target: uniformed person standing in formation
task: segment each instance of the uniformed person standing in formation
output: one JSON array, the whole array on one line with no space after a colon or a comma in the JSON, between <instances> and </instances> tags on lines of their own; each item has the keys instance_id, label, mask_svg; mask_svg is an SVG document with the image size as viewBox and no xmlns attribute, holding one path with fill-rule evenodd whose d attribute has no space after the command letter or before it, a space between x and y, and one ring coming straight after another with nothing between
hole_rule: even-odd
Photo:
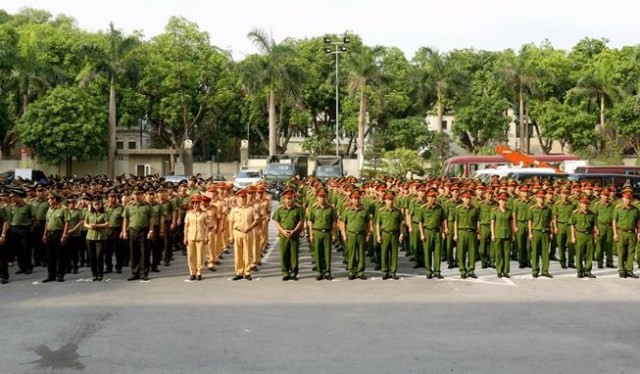
<instances>
[{"instance_id":1,"label":"uniformed person standing in formation","mask_svg":"<svg viewBox=\"0 0 640 374\"><path fill-rule=\"evenodd\" d=\"M43 241L40 240L44 235L46 216L49 206L45 195L46 190L42 185L38 184L35 191L36 193L35 197L28 203L31 206L34 223L32 227L32 240L34 265L37 266L47 267L47 249Z\"/></svg>"},{"instance_id":2,"label":"uniformed person standing in formation","mask_svg":"<svg viewBox=\"0 0 640 374\"><path fill-rule=\"evenodd\" d=\"M366 242L371 240L372 224L369 213L360 201L361 195L359 191L355 190L349 196L351 201L349 205L345 207L342 218L342 223L341 232L346 245L348 279L353 280L358 278L366 281L365 268L365 250Z\"/></svg>"},{"instance_id":3,"label":"uniformed person standing in formation","mask_svg":"<svg viewBox=\"0 0 640 374\"><path fill-rule=\"evenodd\" d=\"M569 199L569 193L570 191L568 187L564 187L560 189L560 199L552 206L553 222L553 232L555 233L558 249L560 256L559 260L562 268L567 268L567 261L570 268L575 267L574 258L575 260L575 249L573 244L571 241L571 233L569 221L571 216L576 209L576 205Z\"/></svg>"},{"instance_id":4,"label":"uniformed person standing in formation","mask_svg":"<svg viewBox=\"0 0 640 374\"><path fill-rule=\"evenodd\" d=\"M517 257L520 269L531 266L529 251L529 246L530 234L528 224L528 214L531 203L528 197L529 189L528 185L524 185L519 188L519 197L512 200L512 208L516 222L515 235L515 246L517 249Z\"/></svg>"},{"instance_id":5,"label":"uniformed person standing in formation","mask_svg":"<svg viewBox=\"0 0 640 374\"><path fill-rule=\"evenodd\" d=\"M494 244L496 264L496 269L498 278L504 277L509 279L510 265L510 256L512 240L512 234L515 230L516 225L513 213L507 204L509 197L507 193L501 193L498 197L498 206L491 211L491 239Z\"/></svg>"},{"instance_id":6,"label":"uniformed person standing in formation","mask_svg":"<svg viewBox=\"0 0 640 374\"><path fill-rule=\"evenodd\" d=\"M551 209L544 204L545 192L539 191L535 194L536 203L530 207L527 216L529 235L529 239L531 242L531 254L532 274L534 278L538 278L540 271L542 267L542 276L549 278L554 278L549 272L549 240L553 233L551 232L552 218Z\"/></svg>"},{"instance_id":7,"label":"uniformed person standing in formation","mask_svg":"<svg viewBox=\"0 0 640 374\"><path fill-rule=\"evenodd\" d=\"M202 273L204 266L204 259L205 247L208 243L208 234L209 218L207 214L202 208L202 197L199 195L193 195L190 200L191 208L186 214L184 220L184 244L187 249L187 258L190 277L189 278L190 281L197 280L202 280Z\"/></svg>"},{"instance_id":8,"label":"uniformed person standing in formation","mask_svg":"<svg viewBox=\"0 0 640 374\"><path fill-rule=\"evenodd\" d=\"M328 192L322 188L317 191L316 195L317 201L310 207L308 216L309 236L314 256L318 274L317 273L316 280L332 280L331 266L332 256L331 254L332 244L336 237L337 214L335 208L327 203Z\"/></svg>"},{"instance_id":9,"label":"uniformed person standing in formation","mask_svg":"<svg viewBox=\"0 0 640 374\"><path fill-rule=\"evenodd\" d=\"M0 198L0 225L3 229L2 233L0 237L0 284L7 284L9 281L9 261L11 256L10 253L10 245L7 244L6 235L4 229L4 224L7 220L8 204L4 200L6 195Z\"/></svg>"},{"instance_id":10,"label":"uniformed person standing in formation","mask_svg":"<svg viewBox=\"0 0 640 374\"><path fill-rule=\"evenodd\" d=\"M107 196L107 203L105 207L105 212L109 222L108 236L106 244L105 255L105 274L111 273L113 269L113 258L115 254L115 261L116 259L115 268L117 274L121 274L128 251L126 247L126 242L119 237L122 231L122 220L123 206L118 203L118 194L114 191L110 191Z\"/></svg>"},{"instance_id":11,"label":"uniformed person standing in formation","mask_svg":"<svg viewBox=\"0 0 640 374\"><path fill-rule=\"evenodd\" d=\"M45 211L45 224L41 242L45 244L47 251L46 257L48 260L48 276L41 282L44 283L54 281L63 282L67 269L67 260L66 251L62 244L62 238L65 220L64 215L65 208L60 203L61 195L51 193L48 197L49 208Z\"/></svg>"},{"instance_id":12,"label":"uniformed person standing in formation","mask_svg":"<svg viewBox=\"0 0 640 374\"><path fill-rule=\"evenodd\" d=\"M33 270L33 264L31 258L31 242L30 238L31 226L33 222L32 209L24 200L27 194L23 191L19 191L11 193L12 203L7 211L8 215L3 225L2 238L6 238L7 232L11 227L12 238L12 242L14 249L14 253L18 259L18 265L19 269L15 274L31 274Z\"/></svg>"},{"instance_id":13,"label":"uniformed person standing in formation","mask_svg":"<svg viewBox=\"0 0 640 374\"><path fill-rule=\"evenodd\" d=\"M492 212L497 206L494 200L493 189L489 187L484 190L484 200L480 201L477 206L478 207L480 228L479 235L479 243L478 247L480 256L481 266L484 269L488 267L495 267L495 255L493 243L491 239L491 230L490 228Z\"/></svg>"},{"instance_id":14,"label":"uniformed person standing in formation","mask_svg":"<svg viewBox=\"0 0 640 374\"><path fill-rule=\"evenodd\" d=\"M304 218L303 209L294 203L294 198L295 192L292 190L288 190L283 193L284 204L277 208L272 217L279 235L279 248L281 256L281 271L284 281L292 280L297 281L298 270L299 248L299 238L300 234L304 229Z\"/></svg>"},{"instance_id":15,"label":"uniformed person standing in formation","mask_svg":"<svg viewBox=\"0 0 640 374\"><path fill-rule=\"evenodd\" d=\"M234 245L235 269L235 275L231 280L238 280L243 279L251 281L251 268L252 264L251 259L251 250L249 238L250 232L259 224L259 220L252 206L247 205L246 199L247 195L246 191L241 190L236 193L236 206L231 209L228 216L229 224L229 243Z\"/></svg>"},{"instance_id":16,"label":"uniformed person standing in formation","mask_svg":"<svg viewBox=\"0 0 640 374\"><path fill-rule=\"evenodd\" d=\"M106 242L108 237L109 219L103 208L103 198L99 195L94 195L91 200L91 205L85 216L84 222L84 226L88 229L86 238L88 254L90 261L91 270L93 277L93 281L102 281L104 274L104 261Z\"/></svg>"},{"instance_id":17,"label":"uniformed person standing in formation","mask_svg":"<svg viewBox=\"0 0 640 374\"><path fill-rule=\"evenodd\" d=\"M478 209L471 204L472 193L466 190L462 195L462 204L457 206L454 218L454 240L457 244L457 258L459 271L462 279L469 277L473 278L477 278L475 273L476 251L476 246L478 238L479 224L478 215Z\"/></svg>"},{"instance_id":18,"label":"uniformed person standing in formation","mask_svg":"<svg viewBox=\"0 0 640 374\"><path fill-rule=\"evenodd\" d=\"M600 199L593 204L593 212L595 216L597 231L595 255L598 268L602 268L606 253L606 268L614 268L613 253L614 242L613 241L613 230L612 225L614 209L614 205L611 201L609 190L607 188L603 188L600 192Z\"/></svg>"},{"instance_id":19,"label":"uniformed person standing in formation","mask_svg":"<svg viewBox=\"0 0 640 374\"><path fill-rule=\"evenodd\" d=\"M447 217L444 208L435 201L438 193L434 187L427 191L427 200L425 204L421 206L421 215L419 224L420 238L423 244L424 262L426 278L431 279L434 277L438 279L443 279L441 273L442 243L448 233Z\"/></svg>"},{"instance_id":20,"label":"uniformed person standing in formation","mask_svg":"<svg viewBox=\"0 0 640 374\"><path fill-rule=\"evenodd\" d=\"M150 205L145 202L142 189L133 189L134 201L125 207L123 212L122 239L129 239L131 271L132 275L127 280L131 281L141 279L145 281L148 280L150 265L150 254L147 245L147 240L153 240L154 236L154 214Z\"/></svg>"},{"instance_id":21,"label":"uniformed person standing in formation","mask_svg":"<svg viewBox=\"0 0 640 374\"><path fill-rule=\"evenodd\" d=\"M592 267L593 251L594 237L598 235L598 230L595 224L595 217L588 207L590 200L588 196L584 196L579 199L579 208L573 211L572 215L570 216L569 223L571 227L571 242L575 245L577 276L579 278L587 277L590 278L597 278L591 273Z\"/></svg>"},{"instance_id":22,"label":"uniformed person standing in formation","mask_svg":"<svg viewBox=\"0 0 640 374\"><path fill-rule=\"evenodd\" d=\"M381 257L382 280L392 279L397 280L400 278L396 275L398 260L398 253L399 243L403 241L402 227L404 220L402 212L394 206L395 195L392 191L388 191L383 194L384 206L378 210L376 217L376 223L375 227L377 240L380 245Z\"/></svg>"},{"instance_id":23,"label":"uniformed person standing in formation","mask_svg":"<svg viewBox=\"0 0 640 374\"><path fill-rule=\"evenodd\" d=\"M612 223L613 235L613 239L617 244L618 266L619 276L622 278L639 278L633 272L634 260L638 238L640 238L640 211L630 203L633 195L633 191L624 191L622 195L622 203L616 206L614 210Z\"/></svg>"}]
</instances>

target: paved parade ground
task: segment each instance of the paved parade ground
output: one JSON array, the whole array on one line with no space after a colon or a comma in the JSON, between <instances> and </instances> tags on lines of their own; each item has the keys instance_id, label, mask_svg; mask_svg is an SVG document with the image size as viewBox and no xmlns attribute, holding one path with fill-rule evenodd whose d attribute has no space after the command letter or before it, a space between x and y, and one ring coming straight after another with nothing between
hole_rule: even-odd
<instances>
[{"instance_id":1,"label":"paved parade ground","mask_svg":"<svg viewBox=\"0 0 640 374\"><path fill-rule=\"evenodd\" d=\"M445 280L428 280L400 253L400 280L382 280L369 262L367 269L368 280L347 281L341 253L333 252L334 281L315 281L306 237L302 241L300 281L281 281L278 249L272 245L253 281L231 281L233 256L227 254L217 272L207 272L203 281L187 282L186 258L177 253L177 260L153 275L149 282L127 282L128 273L108 275L104 282L91 282L89 269L83 267L78 275L69 274L64 283L39 283L46 275L45 268L37 268L32 275L13 275L9 284L0 286L0 335L3 343L0 373L235 373L240 372L297 373L640 373L637 351L640 344L640 279L619 279L616 269L594 269L598 279L577 279L573 269L561 269L557 262L552 262L553 279L532 279L529 269L520 269L512 262L512 279L498 279L493 269L477 269L478 279L460 279L455 269L444 269ZM276 240L272 226L271 241Z\"/></svg>"}]
</instances>

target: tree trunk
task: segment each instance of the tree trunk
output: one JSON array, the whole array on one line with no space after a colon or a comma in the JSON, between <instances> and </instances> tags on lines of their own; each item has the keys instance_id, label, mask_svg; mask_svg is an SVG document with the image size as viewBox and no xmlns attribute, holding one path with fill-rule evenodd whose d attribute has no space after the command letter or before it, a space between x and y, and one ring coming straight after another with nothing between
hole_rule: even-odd
<instances>
[{"instance_id":1,"label":"tree trunk","mask_svg":"<svg viewBox=\"0 0 640 374\"><path fill-rule=\"evenodd\" d=\"M66 176L72 176L72 157L67 157L66 162Z\"/></svg>"},{"instance_id":2,"label":"tree trunk","mask_svg":"<svg viewBox=\"0 0 640 374\"><path fill-rule=\"evenodd\" d=\"M115 75L112 73L110 83L108 117L108 157L107 174L108 178L113 179L115 174L115 156L117 151L116 146L116 102L115 98L116 94L115 89Z\"/></svg>"},{"instance_id":3,"label":"tree trunk","mask_svg":"<svg viewBox=\"0 0 640 374\"><path fill-rule=\"evenodd\" d=\"M600 98L600 129L604 134L605 130L605 100L604 95L601 95Z\"/></svg>"},{"instance_id":4,"label":"tree trunk","mask_svg":"<svg viewBox=\"0 0 640 374\"><path fill-rule=\"evenodd\" d=\"M359 108L358 129L358 138L357 149L359 169L362 169L364 161L364 148L365 126L366 106L366 101L364 89L366 85L362 84L360 88L360 104Z\"/></svg>"},{"instance_id":5,"label":"tree trunk","mask_svg":"<svg viewBox=\"0 0 640 374\"><path fill-rule=\"evenodd\" d=\"M442 132L443 130L442 123L444 112L444 106L442 101L442 97L441 88L438 87L437 92L437 116L436 127L435 131L438 132Z\"/></svg>"},{"instance_id":6,"label":"tree trunk","mask_svg":"<svg viewBox=\"0 0 640 374\"><path fill-rule=\"evenodd\" d=\"M525 135L524 112L524 98L523 96L522 87L520 87L519 94L519 115L520 137L520 141L519 148L520 152L526 153L525 142Z\"/></svg>"},{"instance_id":7,"label":"tree trunk","mask_svg":"<svg viewBox=\"0 0 640 374\"><path fill-rule=\"evenodd\" d=\"M25 91L22 96L22 114L23 116L26 112L28 108L29 102L28 94Z\"/></svg>"},{"instance_id":8,"label":"tree trunk","mask_svg":"<svg viewBox=\"0 0 640 374\"><path fill-rule=\"evenodd\" d=\"M273 88L270 89L269 96L268 108L269 128L269 156L273 156L277 154L277 148L276 119L275 96L275 92Z\"/></svg>"}]
</instances>

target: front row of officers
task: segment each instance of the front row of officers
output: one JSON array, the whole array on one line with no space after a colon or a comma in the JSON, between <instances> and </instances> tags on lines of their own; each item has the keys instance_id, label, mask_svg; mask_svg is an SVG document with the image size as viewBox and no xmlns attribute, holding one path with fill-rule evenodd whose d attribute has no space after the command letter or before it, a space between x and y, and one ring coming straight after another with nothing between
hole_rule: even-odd
<instances>
[{"instance_id":1,"label":"front row of officers","mask_svg":"<svg viewBox=\"0 0 640 374\"><path fill-rule=\"evenodd\" d=\"M299 237L307 227L317 273L316 280L331 279L331 243L337 240L344 246L348 279L365 279L365 255L370 252L382 274L382 279L397 279L398 250L409 235L408 252L419 263L415 268L424 266L427 279L442 279L441 261L453 255L443 253L443 247L452 252L455 244L455 265L450 263L449 268L458 267L461 278L477 278L475 272L477 259L481 261L483 267L495 267L498 277L510 278L510 262L514 251L521 268L530 267L534 278L542 277L553 278L549 271L550 259L556 259L555 252L557 246L561 266L576 268L578 278L597 278L592 272L595 247L598 264L601 268L606 253L606 267L613 267L613 246L617 247L619 277L638 278L633 269L637 243L640 239L640 210L631 203L633 192L624 189L620 201L613 204L609 190L603 188L598 201L585 196L577 196L570 200L568 188L561 188L558 201L549 201L544 191L538 191L530 199L528 186L521 186L518 198L502 192L496 198L491 189L487 189L482 200L473 201L474 195L469 191L454 191L452 198L439 203L437 189L419 188L415 199L405 208L394 207L395 192L385 191L363 203L360 191L354 191L343 198L334 199L335 205L329 205L326 190L322 187L315 192L315 201L304 208L294 203L294 191L284 193L284 204L275 211L273 218L279 233L283 279L297 279Z\"/></svg>"}]
</instances>

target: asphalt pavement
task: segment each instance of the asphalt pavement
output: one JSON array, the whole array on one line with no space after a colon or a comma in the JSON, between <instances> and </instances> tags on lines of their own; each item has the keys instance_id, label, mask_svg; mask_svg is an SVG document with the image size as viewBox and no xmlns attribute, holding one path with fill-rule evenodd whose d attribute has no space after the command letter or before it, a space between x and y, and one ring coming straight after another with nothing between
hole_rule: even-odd
<instances>
[{"instance_id":1,"label":"asphalt pavement","mask_svg":"<svg viewBox=\"0 0 640 374\"><path fill-rule=\"evenodd\" d=\"M640 343L640 279L619 279L615 269L594 269L597 279L576 279L575 269L561 269L557 261L551 264L552 279L532 279L529 269L520 269L512 262L512 279L497 279L494 269L477 269L478 279L460 279L455 269L443 269L444 280L429 280L400 253L400 280L383 280L370 262L367 266L368 280L347 281L341 253L333 252L334 281L315 281L307 241L302 239L300 281L282 281L279 269L280 256L272 226L269 251L253 281L231 281L233 256L227 254L217 272L207 272L203 281L188 282L187 259L176 252L176 261L152 274L150 282L126 282L127 273L110 275L102 282L92 282L88 268L67 276L65 283L40 283L47 271L39 267L30 275L14 275L16 267L11 268L11 283L0 286L1 373L239 373L248 372L275 373L640 373L637 351Z\"/></svg>"}]
</instances>

